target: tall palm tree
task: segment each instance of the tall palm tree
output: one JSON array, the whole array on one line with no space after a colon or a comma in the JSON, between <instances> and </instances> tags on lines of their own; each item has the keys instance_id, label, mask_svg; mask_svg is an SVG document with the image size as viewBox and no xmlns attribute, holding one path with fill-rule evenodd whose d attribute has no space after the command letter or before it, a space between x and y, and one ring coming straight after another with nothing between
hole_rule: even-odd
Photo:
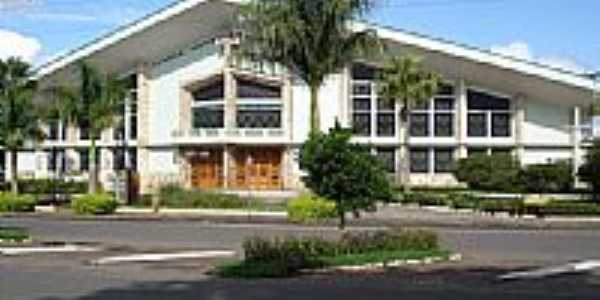
<instances>
[{"instance_id":1,"label":"tall palm tree","mask_svg":"<svg viewBox=\"0 0 600 300\"><path fill-rule=\"evenodd\" d=\"M36 92L36 83L30 80L31 70L29 64L16 58L10 58L5 61L0 60L0 140L10 154L11 178L11 189L13 193L18 194L18 151L29 141L38 141L43 139L44 135L41 129L39 112L33 100Z\"/></svg>"},{"instance_id":2,"label":"tall palm tree","mask_svg":"<svg viewBox=\"0 0 600 300\"><path fill-rule=\"evenodd\" d=\"M375 32L370 30L355 32L350 27L350 22L365 15L372 9L374 0L253 0L242 7L241 14L242 43L241 45L242 53L256 58L281 64L301 79L308 85L310 90L311 132L318 132L320 128L318 101L319 89L328 75L338 72L350 62L361 56L372 54L381 48Z\"/></svg>"},{"instance_id":3,"label":"tall palm tree","mask_svg":"<svg viewBox=\"0 0 600 300\"><path fill-rule=\"evenodd\" d=\"M96 157L96 144L103 131L114 126L121 116L121 111L127 92L126 86L123 81L113 74L102 74L94 67L86 63L81 63L79 70L79 84L75 87L54 87L51 91L57 100L55 110L58 117L67 124L71 125L85 123L89 126L89 136L90 140L89 155L90 166L89 175L89 193L96 193L98 180L98 167Z\"/></svg>"},{"instance_id":4,"label":"tall palm tree","mask_svg":"<svg viewBox=\"0 0 600 300\"><path fill-rule=\"evenodd\" d=\"M442 78L437 73L428 71L424 69L421 58L408 55L406 56L394 56L388 59L380 71L378 86L380 95L389 101L399 102L402 106L400 117L402 125L404 129L402 153L400 161L401 161L400 181L403 185L404 191L408 192L410 188L408 180L410 175L410 170L408 158L408 146L410 138L409 125L409 118L412 108L417 105L430 100L436 94Z\"/></svg>"}]
</instances>

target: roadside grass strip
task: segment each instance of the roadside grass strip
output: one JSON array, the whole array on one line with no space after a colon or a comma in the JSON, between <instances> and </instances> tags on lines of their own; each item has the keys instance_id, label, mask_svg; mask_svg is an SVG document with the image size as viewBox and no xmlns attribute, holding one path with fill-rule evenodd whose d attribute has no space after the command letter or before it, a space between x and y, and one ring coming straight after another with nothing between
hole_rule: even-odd
<instances>
[{"instance_id":1,"label":"roadside grass strip","mask_svg":"<svg viewBox=\"0 0 600 300\"><path fill-rule=\"evenodd\" d=\"M581 262L566 264L564 265L538 269L527 271L512 272L499 277L500 280L515 280L538 279L562 275L584 273L592 271L600 268L600 260L590 260Z\"/></svg>"},{"instance_id":2,"label":"roadside grass strip","mask_svg":"<svg viewBox=\"0 0 600 300\"><path fill-rule=\"evenodd\" d=\"M8 242L9 243L18 243L28 241L30 240L30 238L26 231L21 229L13 228L0 228L0 243Z\"/></svg>"},{"instance_id":3,"label":"roadside grass strip","mask_svg":"<svg viewBox=\"0 0 600 300\"><path fill-rule=\"evenodd\" d=\"M101 249L90 247L81 246L73 245L63 245L65 246L42 247L0 247L0 255L9 256L14 256L36 254L68 253L91 252L96 252Z\"/></svg>"},{"instance_id":4,"label":"roadside grass strip","mask_svg":"<svg viewBox=\"0 0 600 300\"><path fill-rule=\"evenodd\" d=\"M171 253L155 253L133 254L129 255L105 257L91 261L91 265L110 265L126 263L144 263L161 262L188 259L197 259L220 258L226 258L235 257L236 251L220 250L218 251L195 251Z\"/></svg>"}]
</instances>

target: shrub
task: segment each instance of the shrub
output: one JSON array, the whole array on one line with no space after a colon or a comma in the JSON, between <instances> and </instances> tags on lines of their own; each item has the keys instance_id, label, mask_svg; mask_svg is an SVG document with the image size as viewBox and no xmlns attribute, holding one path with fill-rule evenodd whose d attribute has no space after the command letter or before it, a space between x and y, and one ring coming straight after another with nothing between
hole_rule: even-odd
<instances>
[{"instance_id":1,"label":"shrub","mask_svg":"<svg viewBox=\"0 0 600 300\"><path fill-rule=\"evenodd\" d=\"M312 222L324 219L334 218L337 216L337 212L335 202L319 197L306 193L294 199L289 202L287 207L288 219L293 222L304 222L302 223Z\"/></svg>"},{"instance_id":2,"label":"shrub","mask_svg":"<svg viewBox=\"0 0 600 300\"><path fill-rule=\"evenodd\" d=\"M34 197L30 195L15 195L9 192L5 193L0 193L0 212L31 212L35 211L36 202Z\"/></svg>"},{"instance_id":3,"label":"shrub","mask_svg":"<svg viewBox=\"0 0 600 300\"><path fill-rule=\"evenodd\" d=\"M451 208L456 209L479 209L479 198L478 198L472 194L468 193L460 193L456 192L458 193L453 193L449 194L448 199L448 204Z\"/></svg>"},{"instance_id":4,"label":"shrub","mask_svg":"<svg viewBox=\"0 0 600 300\"><path fill-rule=\"evenodd\" d=\"M443 194L428 192L410 192L412 193L405 194L403 202L406 203L414 203L420 206L443 206L447 204L447 196Z\"/></svg>"},{"instance_id":5,"label":"shrub","mask_svg":"<svg viewBox=\"0 0 600 300\"><path fill-rule=\"evenodd\" d=\"M369 152L368 148L350 142L352 134L351 130L341 128L340 124L336 122L335 126L327 135L319 132L311 134L309 140L302 146L301 157L302 165L307 170L306 184L313 192L320 196L336 202L337 212L339 219L339 228L345 228L345 213L351 212L357 215L362 211L375 211L377 201L391 201L393 197L392 189L385 170L381 162Z\"/></svg>"},{"instance_id":6,"label":"shrub","mask_svg":"<svg viewBox=\"0 0 600 300\"><path fill-rule=\"evenodd\" d=\"M25 230L16 228L1 228L0 226L0 241L21 242L25 241L25 240L29 239L29 235L28 234Z\"/></svg>"},{"instance_id":7,"label":"shrub","mask_svg":"<svg viewBox=\"0 0 600 300\"><path fill-rule=\"evenodd\" d=\"M481 200L479 203L479 208L482 212L486 212L494 214L500 212L507 212L511 215L523 215L525 211L524 201L519 199L503 199L499 200Z\"/></svg>"},{"instance_id":8,"label":"shrub","mask_svg":"<svg viewBox=\"0 0 600 300\"><path fill-rule=\"evenodd\" d=\"M470 188L474 189L490 191L497 191L514 192L520 190L518 178L520 170L520 164L512 155L502 154L487 155L481 154L477 154L467 158L459 160L456 168L453 173L459 181L467 183Z\"/></svg>"},{"instance_id":9,"label":"shrub","mask_svg":"<svg viewBox=\"0 0 600 300\"><path fill-rule=\"evenodd\" d=\"M600 203L600 139L594 139L592 147L588 151L585 158L585 163L579 168L578 173L579 178L584 182L587 183L592 194L593 200Z\"/></svg>"},{"instance_id":10,"label":"shrub","mask_svg":"<svg viewBox=\"0 0 600 300\"><path fill-rule=\"evenodd\" d=\"M118 205L117 201L116 201L112 195L106 194L93 194L89 195L85 195L81 197L74 200L71 206L76 214L87 215L105 215L114 213Z\"/></svg>"},{"instance_id":11,"label":"shrub","mask_svg":"<svg viewBox=\"0 0 600 300\"><path fill-rule=\"evenodd\" d=\"M520 172L519 177L521 184L527 192L538 193L548 193L565 192L570 190L574 180L570 164L566 162L561 162L553 164L541 164L528 166Z\"/></svg>"},{"instance_id":12,"label":"shrub","mask_svg":"<svg viewBox=\"0 0 600 300\"><path fill-rule=\"evenodd\" d=\"M26 194L32 194L36 195L57 193L58 194L86 194L88 185L87 181L71 181L48 179L24 179L19 181L19 192ZM1 190L6 191L10 191L10 186L8 183L1 186Z\"/></svg>"},{"instance_id":13,"label":"shrub","mask_svg":"<svg viewBox=\"0 0 600 300\"><path fill-rule=\"evenodd\" d=\"M175 185L170 185L162 188L159 193L161 205L174 208L211 208L226 209L247 208L249 203L251 207L255 207L261 203L256 199L244 199L236 195L223 194L194 190L187 190Z\"/></svg>"},{"instance_id":14,"label":"shrub","mask_svg":"<svg viewBox=\"0 0 600 300\"><path fill-rule=\"evenodd\" d=\"M552 215L561 215L584 216L591 216L600 215L600 205L592 203L572 202L561 202L553 201L547 204L539 206L528 206L527 209L529 213L535 214L539 216Z\"/></svg>"}]
</instances>

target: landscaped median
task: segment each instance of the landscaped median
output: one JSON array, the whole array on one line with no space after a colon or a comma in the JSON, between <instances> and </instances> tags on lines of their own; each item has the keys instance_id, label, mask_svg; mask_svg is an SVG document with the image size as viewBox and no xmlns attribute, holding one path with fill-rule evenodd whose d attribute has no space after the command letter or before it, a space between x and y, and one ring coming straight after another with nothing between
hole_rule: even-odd
<instances>
[{"instance_id":1,"label":"landscaped median","mask_svg":"<svg viewBox=\"0 0 600 300\"><path fill-rule=\"evenodd\" d=\"M20 243L25 242L30 240L30 238L28 234L25 230L17 228L0 228L0 243Z\"/></svg>"},{"instance_id":2,"label":"landscaped median","mask_svg":"<svg viewBox=\"0 0 600 300\"><path fill-rule=\"evenodd\" d=\"M385 266L397 266L402 264L435 262L449 259L450 253L440 247L437 235L433 232L421 230L401 230L403 231L348 232L337 240L330 240L320 237L284 237L268 239L257 237L247 239L243 244L244 254L244 260L226 263L215 268L212 273L221 277L246 278L260 278L287 277L306 272L329 270L340 270L374 268Z\"/></svg>"}]
</instances>

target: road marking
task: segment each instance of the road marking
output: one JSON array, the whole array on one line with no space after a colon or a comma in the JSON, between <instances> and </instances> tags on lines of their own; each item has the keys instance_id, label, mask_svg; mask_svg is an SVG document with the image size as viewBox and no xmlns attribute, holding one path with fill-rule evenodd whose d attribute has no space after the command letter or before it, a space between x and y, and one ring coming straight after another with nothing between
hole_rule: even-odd
<instances>
[{"instance_id":1,"label":"road marking","mask_svg":"<svg viewBox=\"0 0 600 300\"><path fill-rule=\"evenodd\" d=\"M504 280L534 279L538 279L552 276L556 276L566 274L584 273L590 271L597 269L600 269L600 260L590 260L576 263L572 263L559 266L555 266L551 267L519 272L513 272L500 276L499 279Z\"/></svg>"},{"instance_id":2,"label":"road marking","mask_svg":"<svg viewBox=\"0 0 600 300\"><path fill-rule=\"evenodd\" d=\"M85 252L92 252L99 251L99 249L90 247L86 247L74 245L64 245L66 246L52 247L10 247L0 248L0 254L6 256L12 256L32 254L39 254L62 253Z\"/></svg>"},{"instance_id":3,"label":"road marking","mask_svg":"<svg viewBox=\"0 0 600 300\"><path fill-rule=\"evenodd\" d=\"M136 254L117 256L104 257L90 262L94 265L102 265L124 263L132 263L155 262L171 261L176 260L187 259L210 258L224 258L236 256L236 251L191 251L189 252L168 253Z\"/></svg>"}]
</instances>

